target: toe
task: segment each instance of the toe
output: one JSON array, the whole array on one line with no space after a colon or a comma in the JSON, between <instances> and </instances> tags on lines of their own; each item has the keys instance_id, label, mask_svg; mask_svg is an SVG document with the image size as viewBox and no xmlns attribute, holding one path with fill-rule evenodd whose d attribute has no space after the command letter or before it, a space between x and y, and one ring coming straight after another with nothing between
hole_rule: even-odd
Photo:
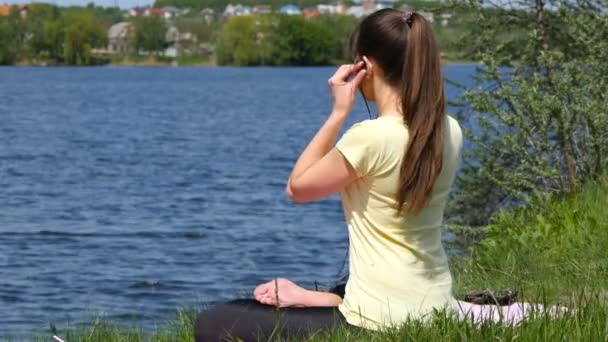
<instances>
[{"instance_id":1,"label":"toe","mask_svg":"<svg viewBox=\"0 0 608 342\"><path fill-rule=\"evenodd\" d=\"M262 304L269 305L275 305L273 298L269 296L263 296L260 301Z\"/></svg>"},{"instance_id":2,"label":"toe","mask_svg":"<svg viewBox=\"0 0 608 342\"><path fill-rule=\"evenodd\" d=\"M263 295L267 293L271 284L270 282L266 282L257 286L254 290L254 296L259 296Z\"/></svg>"}]
</instances>

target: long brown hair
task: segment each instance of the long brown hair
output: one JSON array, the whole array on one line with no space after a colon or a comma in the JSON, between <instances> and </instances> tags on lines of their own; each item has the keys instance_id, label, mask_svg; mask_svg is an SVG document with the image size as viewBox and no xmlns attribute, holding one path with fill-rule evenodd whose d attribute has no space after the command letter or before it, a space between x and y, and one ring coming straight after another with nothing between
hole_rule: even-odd
<instances>
[{"instance_id":1,"label":"long brown hair","mask_svg":"<svg viewBox=\"0 0 608 342\"><path fill-rule=\"evenodd\" d=\"M351 49L354 56L365 56L373 58L383 71L385 79L391 86L400 91L402 111L409 135L408 145L400 168L397 202L399 212L405 211L410 214L417 214L430 202L433 186L441 171L446 116L445 109L445 100L439 52L432 30L431 24L419 13L408 13L393 9L383 9L372 14L361 22L351 36Z\"/></svg>"}]
</instances>

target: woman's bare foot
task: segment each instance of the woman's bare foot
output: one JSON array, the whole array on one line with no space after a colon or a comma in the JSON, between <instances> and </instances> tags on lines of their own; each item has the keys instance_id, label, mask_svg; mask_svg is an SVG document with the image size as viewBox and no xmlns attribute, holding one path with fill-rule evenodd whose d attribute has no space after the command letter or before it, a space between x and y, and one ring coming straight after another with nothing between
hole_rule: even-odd
<instances>
[{"instance_id":1,"label":"woman's bare foot","mask_svg":"<svg viewBox=\"0 0 608 342\"><path fill-rule=\"evenodd\" d=\"M284 278L278 278L257 286L254 291L254 296L257 301L263 304L281 307L302 307L307 306L307 299L309 291L301 287L289 280ZM277 296L278 298L278 304L277 301Z\"/></svg>"}]
</instances>

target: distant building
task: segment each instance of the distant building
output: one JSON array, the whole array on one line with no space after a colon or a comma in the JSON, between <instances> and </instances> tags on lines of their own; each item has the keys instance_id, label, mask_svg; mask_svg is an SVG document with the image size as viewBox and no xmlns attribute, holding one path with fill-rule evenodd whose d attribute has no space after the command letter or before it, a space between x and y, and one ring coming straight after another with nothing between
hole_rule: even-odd
<instances>
[{"instance_id":1,"label":"distant building","mask_svg":"<svg viewBox=\"0 0 608 342\"><path fill-rule=\"evenodd\" d=\"M228 5L227 5L222 15L223 18L229 18L233 16L250 15L252 11L251 7L249 6L244 6L240 4L234 5L230 4Z\"/></svg>"},{"instance_id":2,"label":"distant building","mask_svg":"<svg viewBox=\"0 0 608 342\"><path fill-rule=\"evenodd\" d=\"M269 14L273 11L272 10L271 6L267 5L257 5L253 7L252 12L256 14Z\"/></svg>"},{"instance_id":3,"label":"distant building","mask_svg":"<svg viewBox=\"0 0 608 342\"><path fill-rule=\"evenodd\" d=\"M148 8L144 14L144 16L156 16L161 17L166 19L170 19L171 18L171 14L165 11L164 9L160 8Z\"/></svg>"},{"instance_id":4,"label":"distant building","mask_svg":"<svg viewBox=\"0 0 608 342\"><path fill-rule=\"evenodd\" d=\"M299 7L292 4L288 4L280 8L279 12L284 14L293 15L301 15L301 11Z\"/></svg>"},{"instance_id":5,"label":"distant building","mask_svg":"<svg viewBox=\"0 0 608 342\"><path fill-rule=\"evenodd\" d=\"M371 14L375 11L375 7L370 8L366 8L363 6L352 6L347 10L346 14L349 15L353 16L357 18L361 18L365 16L367 16Z\"/></svg>"},{"instance_id":6,"label":"distant building","mask_svg":"<svg viewBox=\"0 0 608 342\"><path fill-rule=\"evenodd\" d=\"M147 16L145 17L152 16L157 16L165 19L169 19L174 15L170 12L165 10L165 9L146 6L144 7L134 7L128 10L128 14L130 17Z\"/></svg>"},{"instance_id":7,"label":"distant building","mask_svg":"<svg viewBox=\"0 0 608 342\"><path fill-rule=\"evenodd\" d=\"M129 8L128 15L131 17L144 16L149 7L134 7L130 9Z\"/></svg>"},{"instance_id":8,"label":"distant building","mask_svg":"<svg viewBox=\"0 0 608 342\"><path fill-rule=\"evenodd\" d=\"M215 17L215 12L213 9L209 8L203 8L199 13L205 22L209 23L213 21Z\"/></svg>"},{"instance_id":9,"label":"distant building","mask_svg":"<svg viewBox=\"0 0 608 342\"><path fill-rule=\"evenodd\" d=\"M361 7L366 11L374 11L377 9L377 5L375 4L373 0L367 0L361 4Z\"/></svg>"},{"instance_id":10,"label":"distant building","mask_svg":"<svg viewBox=\"0 0 608 342\"><path fill-rule=\"evenodd\" d=\"M310 19L316 17L318 17L320 14L319 10L315 7L310 7L312 8L304 8L302 11L302 16L306 19Z\"/></svg>"},{"instance_id":11,"label":"distant building","mask_svg":"<svg viewBox=\"0 0 608 342\"><path fill-rule=\"evenodd\" d=\"M8 5L4 4L6 5L0 5L0 16L9 16L11 12L11 10L16 9L19 13L19 14L22 19L26 19L28 14L28 9L29 9L28 5Z\"/></svg>"},{"instance_id":12,"label":"distant building","mask_svg":"<svg viewBox=\"0 0 608 342\"><path fill-rule=\"evenodd\" d=\"M207 42L199 43L197 36L191 32L180 32L177 27L171 26L167 31L165 39L166 43L166 48L163 54L168 57L176 57L184 55L207 55L213 51L213 47Z\"/></svg>"},{"instance_id":13,"label":"distant building","mask_svg":"<svg viewBox=\"0 0 608 342\"><path fill-rule=\"evenodd\" d=\"M317 4L317 9L321 15L331 15L346 14L346 13L348 9L345 5L341 4L319 4L318 6Z\"/></svg>"},{"instance_id":14,"label":"distant building","mask_svg":"<svg viewBox=\"0 0 608 342\"><path fill-rule=\"evenodd\" d=\"M176 17L183 16L189 13L192 10L189 8L179 8L172 6L167 6L162 8L165 12L165 17L168 18L172 18Z\"/></svg>"},{"instance_id":15,"label":"distant building","mask_svg":"<svg viewBox=\"0 0 608 342\"><path fill-rule=\"evenodd\" d=\"M114 54L127 54L131 52L130 40L131 40L133 32L133 28L130 22L121 22L111 26L108 31L108 43L107 52Z\"/></svg>"}]
</instances>

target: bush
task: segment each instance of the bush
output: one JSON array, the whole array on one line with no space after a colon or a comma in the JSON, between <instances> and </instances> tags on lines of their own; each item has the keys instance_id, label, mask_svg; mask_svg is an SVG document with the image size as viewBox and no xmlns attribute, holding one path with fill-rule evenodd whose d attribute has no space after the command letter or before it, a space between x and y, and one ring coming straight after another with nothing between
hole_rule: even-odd
<instances>
[{"instance_id":1,"label":"bush","mask_svg":"<svg viewBox=\"0 0 608 342\"><path fill-rule=\"evenodd\" d=\"M462 223L473 225L485 225L496 210L516 207L528 201L534 192L561 194L573 192L581 185L602 175L607 166L608 126L608 102L605 97L608 92L608 80L605 76L608 72L608 42L604 37L608 36L608 18L605 4L584 0L575 3L559 2L553 4L558 10L545 10L540 1L540 7L534 7L537 1L517 1L521 10L490 19L482 1L471 6L471 12L479 14L480 24L469 39L476 46L483 61L478 73L478 88L466 91L463 101L466 105L460 116L469 128L465 132L470 148L464 158L466 163L456 182L458 190L450 206L450 214ZM505 41L496 38L506 24L520 23L527 33L525 40Z\"/></svg>"}]
</instances>

